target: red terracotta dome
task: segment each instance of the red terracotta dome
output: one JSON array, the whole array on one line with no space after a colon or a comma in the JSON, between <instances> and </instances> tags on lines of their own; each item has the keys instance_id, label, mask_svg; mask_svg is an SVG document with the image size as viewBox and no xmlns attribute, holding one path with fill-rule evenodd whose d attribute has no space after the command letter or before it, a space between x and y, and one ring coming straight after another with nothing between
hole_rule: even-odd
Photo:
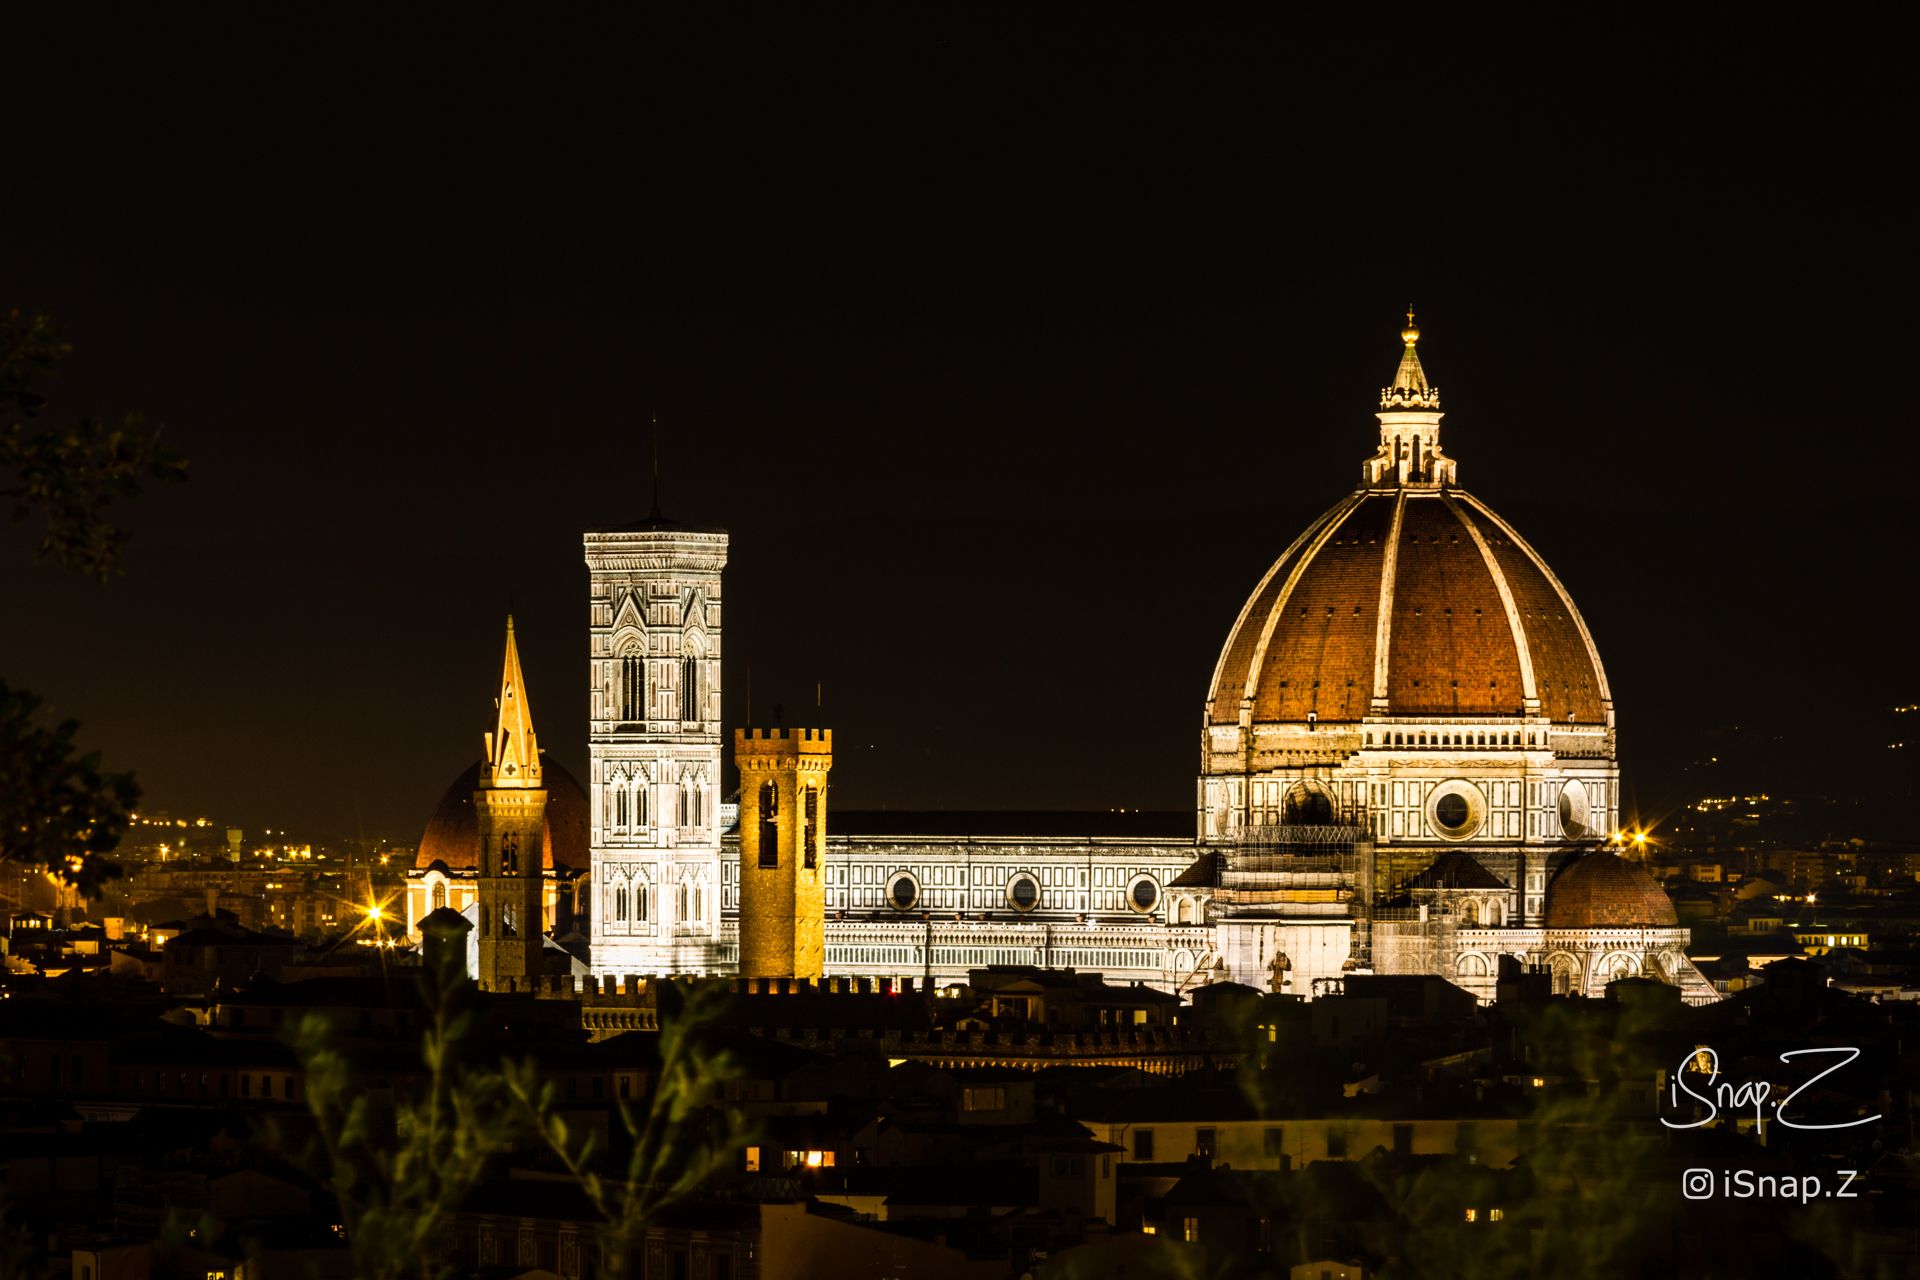
<instances>
[{"instance_id":1,"label":"red terracotta dome","mask_svg":"<svg viewBox=\"0 0 1920 1280\"><path fill-rule=\"evenodd\" d=\"M1675 927L1679 923L1672 902L1656 881L1637 863L1603 849L1587 853L1565 864L1548 886L1544 906L1544 926L1549 929Z\"/></svg>"},{"instance_id":2,"label":"red terracotta dome","mask_svg":"<svg viewBox=\"0 0 1920 1280\"><path fill-rule=\"evenodd\" d=\"M477 761L452 782L439 801L419 843L414 867L421 871L440 861L452 872L475 871L478 867L479 838L472 796L479 783L482 762ZM540 759L548 795L542 854L542 869L585 870L590 864L589 804L586 791L577 780L544 751Z\"/></svg>"},{"instance_id":3,"label":"red terracotta dome","mask_svg":"<svg viewBox=\"0 0 1920 1280\"><path fill-rule=\"evenodd\" d=\"M1487 506L1459 489L1443 488L1363 488L1325 514L1274 564L1242 610L1219 660L1209 696L1208 721L1217 725L1272 723L1357 722L1370 715L1519 718L1529 702L1555 723L1605 724L1611 702L1599 657L1571 599L1536 553ZM1384 651L1386 707L1373 707L1378 656Z\"/></svg>"}]
</instances>

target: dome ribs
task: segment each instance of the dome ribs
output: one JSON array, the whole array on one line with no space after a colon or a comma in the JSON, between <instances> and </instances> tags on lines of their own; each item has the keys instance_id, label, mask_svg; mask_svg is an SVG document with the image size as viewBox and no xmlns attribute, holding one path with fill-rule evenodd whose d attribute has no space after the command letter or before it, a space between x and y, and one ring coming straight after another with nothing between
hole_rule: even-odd
<instances>
[{"instance_id":1,"label":"dome ribs","mask_svg":"<svg viewBox=\"0 0 1920 1280\"><path fill-rule=\"evenodd\" d=\"M1409 495L1399 543L1389 655L1389 703L1394 715L1516 715L1523 704L1523 680L1517 650L1501 596L1481 552L1440 495Z\"/></svg>"},{"instance_id":2,"label":"dome ribs","mask_svg":"<svg viewBox=\"0 0 1920 1280\"><path fill-rule=\"evenodd\" d=\"M1248 675L1267 635L1276 607L1282 604L1296 572L1310 555L1317 539L1340 522L1359 502L1357 495L1342 502L1315 521L1271 567L1239 615L1215 670L1208 705L1209 724L1238 725L1242 702L1247 696Z\"/></svg>"},{"instance_id":3,"label":"dome ribs","mask_svg":"<svg viewBox=\"0 0 1920 1280\"><path fill-rule=\"evenodd\" d=\"M1354 722L1364 717L1371 696L1378 588L1395 499L1392 495L1369 495L1348 513L1302 567L1292 590L1279 605L1257 674L1253 712L1255 722L1305 722L1311 712L1321 722Z\"/></svg>"},{"instance_id":4,"label":"dome ribs","mask_svg":"<svg viewBox=\"0 0 1920 1280\"><path fill-rule=\"evenodd\" d=\"M1461 493L1456 509L1479 530L1506 579L1520 617L1533 667L1541 712L1555 723L1607 724L1610 716L1604 673L1582 619L1544 563L1507 525L1477 501Z\"/></svg>"}]
</instances>

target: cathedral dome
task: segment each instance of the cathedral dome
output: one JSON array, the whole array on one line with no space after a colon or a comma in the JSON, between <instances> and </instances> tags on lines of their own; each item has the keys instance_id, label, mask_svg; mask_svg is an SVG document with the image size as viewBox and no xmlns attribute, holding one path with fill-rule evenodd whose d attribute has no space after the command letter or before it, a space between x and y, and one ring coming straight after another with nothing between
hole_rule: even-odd
<instances>
[{"instance_id":1,"label":"cathedral dome","mask_svg":"<svg viewBox=\"0 0 1920 1280\"><path fill-rule=\"evenodd\" d=\"M1572 600L1536 552L1483 503L1456 488L1359 490L1321 517L1270 569L1241 612L1219 660L1208 701L1209 724L1357 722L1368 716L1544 717L1555 723L1604 724L1609 720L1610 698L1598 654Z\"/></svg>"},{"instance_id":2,"label":"cathedral dome","mask_svg":"<svg viewBox=\"0 0 1920 1280\"><path fill-rule=\"evenodd\" d=\"M1611 701L1598 653L1568 593L1533 549L1485 504L1456 487L1456 461L1441 447L1439 390L1428 383L1415 347L1420 335L1410 314L1395 383L1381 391L1378 450L1362 464L1362 485L1312 524L1270 568L1243 607L1217 663L1207 702L1207 724L1214 730L1348 723L1379 717L1478 717L1611 727Z\"/></svg>"},{"instance_id":3,"label":"cathedral dome","mask_svg":"<svg viewBox=\"0 0 1920 1280\"><path fill-rule=\"evenodd\" d=\"M1652 927L1677 927L1677 914L1667 894L1641 865L1602 848L1583 855L1567 863L1547 887L1543 924L1549 929Z\"/></svg>"},{"instance_id":4,"label":"cathedral dome","mask_svg":"<svg viewBox=\"0 0 1920 1280\"><path fill-rule=\"evenodd\" d=\"M479 838L473 799L484 762L477 761L452 782L438 802L419 843L414 867L421 871L440 861L451 872L478 870ZM541 752L541 766L548 797L543 835L542 868L584 870L590 865L589 802L583 786L548 754Z\"/></svg>"}]
</instances>

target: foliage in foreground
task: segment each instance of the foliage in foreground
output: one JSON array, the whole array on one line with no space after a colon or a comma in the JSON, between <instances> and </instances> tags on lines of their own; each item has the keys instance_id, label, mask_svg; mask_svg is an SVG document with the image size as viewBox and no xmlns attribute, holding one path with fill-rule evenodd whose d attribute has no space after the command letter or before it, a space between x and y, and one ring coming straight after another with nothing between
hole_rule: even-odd
<instances>
[{"instance_id":1,"label":"foliage in foreground","mask_svg":"<svg viewBox=\"0 0 1920 1280\"><path fill-rule=\"evenodd\" d=\"M121 571L122 552L130 534L108 517L112 504L138 495L146 483L183 480L186 461L161 445L159 429L133 413L114 426L89 418L63 428L41 427L34 421L46 402L37 386L71 350L46 316L14 310L0 313L0 497L16 522L37 516L44 522L37 557L101 581ZM36 715L40 699L0 682L0 864L13 862L41 868L90 895L121 870L104 856L117 845L140 795L131 774L101 774L97 754L76 755L77 722L69 720L48 729Z\"/></svg>"},{"instance_id":2,"label":"foliage in foreground","mask_svg":"<svg viewBox=\"0 0 1920 1280\"><path fill-rule=\"evenodd\" d=\"M704 1187L712 1175L731 1164L747 1137L740 1116L717 1106L725 1082L736 1074L734 1061L708 1044L725 988L696 987L682 1005L677 987L663 987L658 1082L645 1104L617 1103L632 1148L623 1176L609 1176L597 1138L572 1132L534 1062L493 1056L480 1040L476 994L461 976L428 982L429 1023L421 1040L426 1086L413 1097L395 1097L390 1117L371 1103L350 1054L338 1047L325 1019L309 1018L296 1029L295 1046L307 1069L306 1100L317 1131L309 1162L338 1201L357 1274L373 1280L409 1280L450 1275L447 1232L452 1217L486 1182L505 1177L503 1157L548 1155L573 1176L604 1223L601 1238L618 1248L630 1244L668 1207Z\"/></svg>"}]
</instances>

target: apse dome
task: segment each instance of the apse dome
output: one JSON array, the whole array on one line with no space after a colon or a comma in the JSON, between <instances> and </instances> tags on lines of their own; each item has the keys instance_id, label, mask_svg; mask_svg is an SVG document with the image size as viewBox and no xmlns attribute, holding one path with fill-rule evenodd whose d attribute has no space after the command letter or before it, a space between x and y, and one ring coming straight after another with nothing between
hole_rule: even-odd
<instances>
[{"instance_id":1,"label":"apse dome","mask_svg":"<svg viewBox=\"0 0 1920 1280\"><path fill-rule=\"evenodd\" d=\"M1640 864L1601 848L1567 862L1547 886L1544 920L1546 929L1643 928L1668 928L1678 926L1677 914L1668 895Z\"/></svg>"}]
</instances>

